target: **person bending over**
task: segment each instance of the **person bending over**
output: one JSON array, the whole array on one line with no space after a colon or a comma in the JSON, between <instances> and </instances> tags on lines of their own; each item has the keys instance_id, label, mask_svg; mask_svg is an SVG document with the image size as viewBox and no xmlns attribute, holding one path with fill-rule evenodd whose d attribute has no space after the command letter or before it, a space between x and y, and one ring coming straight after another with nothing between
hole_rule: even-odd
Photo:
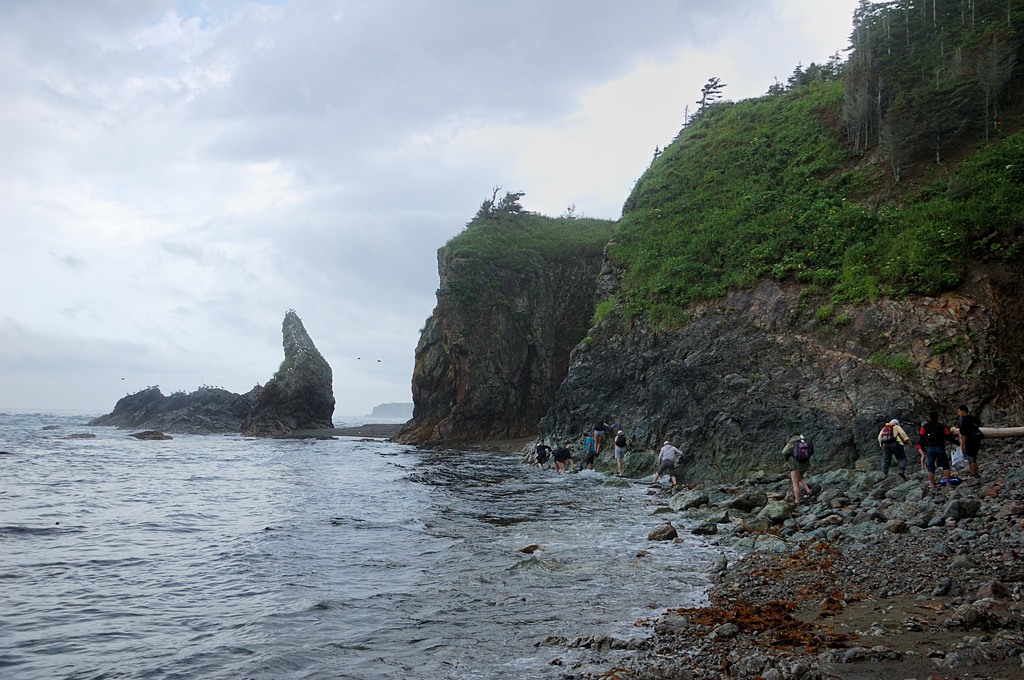
<instances>
[{"instance_id":1,"label":"person bending over","mask_svg":"<svg viewBox=\"0 0 1024 680\"><path fill-rule=\"evenodd\" d=\"M651 483L657 484L662 474L669 473L671 488L676 488L677 484L677 480L675 474L675 466L677 458L681 455L681 451L672 445L669 441L665 441L659 453L658 460L659 466Z\"/></svg>"}]
</instances>

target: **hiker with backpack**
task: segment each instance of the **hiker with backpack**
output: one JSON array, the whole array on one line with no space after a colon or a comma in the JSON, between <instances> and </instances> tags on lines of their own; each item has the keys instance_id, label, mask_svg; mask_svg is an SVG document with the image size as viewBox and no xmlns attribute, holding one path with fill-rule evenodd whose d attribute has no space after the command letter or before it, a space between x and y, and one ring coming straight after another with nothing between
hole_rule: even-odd
<instances>
[{"instance_id":1,"label":"hiker with backpack","mask_svg":"<svg viewBox=\"0 0 1024 680\"><path fill-rule=\"evenodd\" d=\"M898 465L900 478L906 480L907 459L904 448L907 445L911 444L910 438L902 428L898 419L894 418L887 422L879 432L877 439L882 452L881 472L883 480L887 477L892 457L896 458Z\"/></svg>"},{"instance_id":2,"label":"hiker with backpack","mask_svg":"<svg viewBox=\"0 0 1024 680\"><path fill-rule=\"evenodd\" d=\"M959 434L960 446L966 459L971 477L979 477L977 459L984 436L980 429L982 424L978 418L970 413L966 405L961 404L958 408L957 428Z\"/></svg>"},{"instance_id":3,"label":"hiker with backpack","mask_svg":"<svg viewBox=\"0 0 1024 680\"><path fill-rule=\"evenodd\" d=\"M542 442L535 447L536 466L543 469L550 455L552 449L544 443Z\"/></svg>"},{"instance_id":4,"label":"hiker with backpack","mask_svg":"<svg viewBox=\"0 0 1024 680\"><path fill-rule=\"evenodd\" d=\"M614 455L617 465L618 477L623 477L623 461L627 445L627 439L623 431L619 430L614 440Z\"/></svg>"},{"instance_id":5,"label":"hiker with backpack","mask_svg":"<svg viewBox=\"0 0 1024 680\"><path fill-rule=\"evenodd\" d=\"M931 411L928 416L928 421L921 425L919 433L919 445L922 449L922 454L925 458L925 467L927 471L930 491L934 494L937 490L935 479L935 472L938 467L942 468L944 474L947 491L952 491L951 471L945 445L947 441L955 443L956 439L948 427L940 422L936 411Z\"/></svg>"},{"instance_id":6,"label":"hiker with backpack","mask_svg":"<svg viewBox=\"0 0 1024 680\"><path fill-rule=\"evenodd\" d=\"M568 472L570 466L575 466L571 451L571 446L567 445L558 445L552 452L552 458L554 462L554 468L556 473L563 473Z\"/></svg>"},{"instance_id":7,"label":"hiker with backpack","mask_svg":"<svg viewBox=\"0 0 1024 680\"><path fill-rule=\"evenodd\" d=\"M801 504L801 489L807 498L811 495L812 491L802 475L809 469L809 461L814 449L801 433L794 433L788 441L782 451L785 462L790 460L790 473L793 489L794 504Z\"/></svg>"}]
</instances>

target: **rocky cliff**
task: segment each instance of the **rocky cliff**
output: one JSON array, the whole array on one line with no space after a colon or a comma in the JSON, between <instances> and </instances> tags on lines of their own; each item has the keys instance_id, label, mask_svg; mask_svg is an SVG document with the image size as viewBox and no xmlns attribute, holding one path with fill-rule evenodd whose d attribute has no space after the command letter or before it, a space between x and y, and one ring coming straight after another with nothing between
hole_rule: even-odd
<instances>
[{"instance_id":1,"label":"rocky cliff","mask_svg":"<svg viewBox=\"0 0 1024 680\"><path fill-rule=\"evenodd\" d=\"M315 346L296 313L290 309L282 323L283 345L285 358L276 374L259 392L255 409L241 427L242 434L249 436L277 436L299 429L333 428L332 418L335 405L332 370Z\"/></svg>"},{"instance_id":2,"label":"rocky cliff","mask_svg":"<svg viewBox=\"0 0 1024 680\"><path fill-rule=\"evenodd\" d=\"M852 467L859 458L877 458L876 435L884 420L894 417L909 423L919 422L934 407L950 423L959 402L970 404L986 423L1020 423L1024 372L1021 329L1024 318L1019 302L1024 278L1016 267L994 265L976 270L964 288L938 296L880 300L860 306L838 306L827 315L818 313L806 287L766 282L718 300L691 306L691 322L674 331L657 331L642 320L630 320L615 312L590 332L593 342L581 343L573 350L569 372L540 428L543 439L569 441L591 427L595 414L608 414L639 448L655 448L667 438L688 454L687 478L734 479L753 469L778 468L782 462L778 455L789 433L799 431L812 438L816 447L815 468ZM615 288L614 271L604 271L604 286Z\"/></svg>"},{"instance_id":3,"label":"rocky cliff","mask_svg":"<svg viewBox=\"0 0 1024 680\"><path fill-rule=\"evenodd\" d=\"M404 443L444 445L533 436L567 371L571 347L582 341L594 310L596 291L594 283L601 266L601 249L610 232L610 223L591 247L524 258L485 258L463 255L453 244L438 250L440 283L435 310L423 329L416 351L412 387L415 407L412 420L395 439Z\"/></svg>"}]
</instances>

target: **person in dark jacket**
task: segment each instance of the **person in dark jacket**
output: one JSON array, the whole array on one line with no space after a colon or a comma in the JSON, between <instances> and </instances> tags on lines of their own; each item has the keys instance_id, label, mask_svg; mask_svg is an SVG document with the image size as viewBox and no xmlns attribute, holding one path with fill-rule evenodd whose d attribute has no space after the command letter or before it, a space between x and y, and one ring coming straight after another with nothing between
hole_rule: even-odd
<instances>
[{"instance_id":1,"label":"person in dark jacket","mask_svg":"<svg viewBox=\"0 0 1024 680\"><path fill-rule=\"evenodd\" d=\"M571 451L569 446L563 446L559 445L552 452L552 456L556 472L568 472L568 466L574 466L574 461L572 457Z\"/></svg>"},{"instance_id":2,"label":"person in dark jacket","mask_svg":"<svg viewBox=\"0 0 1024 680\"><path fill-rule=\"evenodd\" d=\"M535 449L537 467L542 468L544 467L550 455L551 447L550 447L543 443L539 443Z\"/></svg>"},{"instance_id":3,"label":"person in dark jacket","mask_svg":"<svg viewBox=\"0 0 1024 680\"><path fill-rule=\"evenodd\" d=\"M967 406L962 404L958 407L957 430L958 428L960 446L968 463L970 474L976 478L979 474L977 459L984 436L980 429L982 423L975 416L971 415Z\"/></svg>"},{"instance_id":4,"label":"person in dark jacket","mask_svg":"<svg viewBox=\"0 0 1024 680\"><path fill-rule=\"evenodd\" d=\"M946 482L946 490L952 490L950 467L945 445L947 441L955 443L956 439L948 427L940 422L936 411L931 411L928 417L928 421L920 426L918 446L922 448L922 453L929 480L929 486L932 491L936 492L935 472L937 468L942 468Z\"/></svg>"},{"instance_id":5,"label":"person in dark jacket","mask_svg":"<svg viewBox=\"0 0 1024 680\"><path fill-rule=\"evenodd\" d=\"M600 418L594 427L593 434L596 446L596 451L599 455L605 440L605 435L610 427L604 418Z\"/></svg>"}]
</instances>

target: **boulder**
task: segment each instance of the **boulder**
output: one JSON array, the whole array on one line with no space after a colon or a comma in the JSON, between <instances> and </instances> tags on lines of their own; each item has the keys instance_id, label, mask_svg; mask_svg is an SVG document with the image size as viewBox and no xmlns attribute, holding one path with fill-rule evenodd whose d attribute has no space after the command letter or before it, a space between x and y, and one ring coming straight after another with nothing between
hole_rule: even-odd
<instances>
[{"instance_id":1,"label":"boulder","mask_svg":"<svg viewBox=\"0 0 1024 680\"><path fill-rule=\"evenodd\" d=\"M684 511L688 509L701 507L711 502L706 492L698 490L692 490L676 494L670 499L669 504L675 511Z\"/></svg>"},{"instance_id":2,"label":"boulder","mask_svg":"<svg viewBox=\"0 0 1024 680\"><path fill-rule=\"evenodd\" d=\"M763 506L767 503L767 494L763 491L756 489L747 489L727 503L728 507L744 512L751 512L756 509Z\"/></svg>"},{"instance_id":3,"label":"boulder","mask_svg":"<svg viewBox=\"0 0 1024 680\"><path fill-rule=\"evenodd\" d=\"M775 524L780 524L791 517L796 506L792 503L784 500L779 500L768 503L758 514L758 516L768 520Z\"/></svg>"},{"instance_id":4,"label":"boulder","mask_svg":"<svg viewBox=\"0 0 1024 680\"><path fill-rule=\"evenodd\" d=\"M670 523L666 523L651 531L648 536L648 539L654 541L670 541L675 539L678 537L678 533L674 526Z\"/></svg>"}]
</instances>

